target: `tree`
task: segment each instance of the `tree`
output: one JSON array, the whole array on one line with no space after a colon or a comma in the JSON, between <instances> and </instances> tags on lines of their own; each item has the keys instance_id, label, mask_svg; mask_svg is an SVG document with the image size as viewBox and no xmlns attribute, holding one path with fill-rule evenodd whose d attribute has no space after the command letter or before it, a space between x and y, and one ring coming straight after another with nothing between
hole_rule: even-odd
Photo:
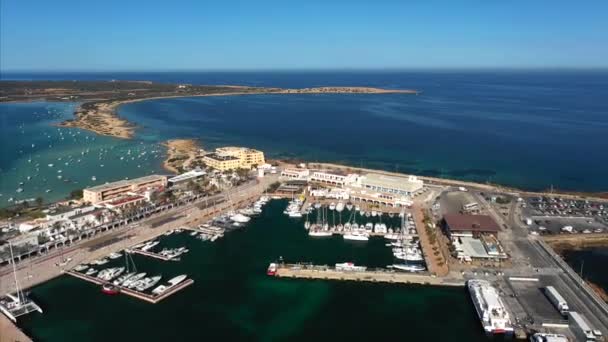
<instances>
[{"instance_id":1,"label":"tree","mask_svg":"<svg viewBox=\"0 0 608 342\"><path fill-rule=\"evenodd\" d=\"M79 199L83 197L83 189L75 189L70 192L69 198L72 199Z\"/></svg>"}]
</instances>

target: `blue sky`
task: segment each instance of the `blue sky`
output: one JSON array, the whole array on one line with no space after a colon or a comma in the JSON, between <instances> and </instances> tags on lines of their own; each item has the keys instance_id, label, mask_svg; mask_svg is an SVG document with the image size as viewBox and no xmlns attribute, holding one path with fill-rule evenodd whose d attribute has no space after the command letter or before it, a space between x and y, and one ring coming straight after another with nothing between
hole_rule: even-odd
<instances>
[{"instance_id":1,"label":"blue sky","mask_svg":"<svg viewBox=\"0 0 608 342\"><path fill-rule=\"evenodd\" d=\"M557 67L580 68L608 67L608 1L483 0L345 1L288 0L274 1L255 0L243 1L218 0L214 1L140 1L0 0L0 70L39 70L52 71L75 70L184 70L394 68L493 68L497 67L552 68Z\"/></svg>"}]
</instances>

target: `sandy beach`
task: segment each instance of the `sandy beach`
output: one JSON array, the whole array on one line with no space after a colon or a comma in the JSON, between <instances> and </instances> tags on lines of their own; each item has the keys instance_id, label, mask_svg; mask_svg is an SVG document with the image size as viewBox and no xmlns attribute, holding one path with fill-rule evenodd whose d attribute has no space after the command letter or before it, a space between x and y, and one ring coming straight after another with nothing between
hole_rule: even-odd
<instances>
[{"instance_id":1,"label":"sandy beach","mask_svg":"<svg viewBox=\"0 0 608 342\"><path fill-rule=\"evenodd\" d=\"M171 139L162 144L167 147L167 156L162 166L167 170L175 174L179 173L179 167L188 167L200 154L201 148L197 140L192 139Z\"/></svg>"}]
</instances>

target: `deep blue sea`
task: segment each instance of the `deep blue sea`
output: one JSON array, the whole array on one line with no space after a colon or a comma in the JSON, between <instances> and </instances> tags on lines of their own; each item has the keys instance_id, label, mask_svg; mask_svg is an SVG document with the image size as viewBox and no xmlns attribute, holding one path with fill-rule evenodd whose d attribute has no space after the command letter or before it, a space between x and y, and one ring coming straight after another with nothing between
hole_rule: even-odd
<instances>
[{"instance_id":1,"label":"deep blue sea","mask_svg":"<svg viewBox=\"0 0 608 342\"><path fill-rule=\"evenodd\" d=\"M3 74L2 79L109 80L116 79L199 84L231 84L286 87L341 86L367 86L398 89L418 89L421 95L395 94L254 95L152 100L124 105L119 110L119 114L140 125L134 143L155 144L168 138L183 137L197 138L207 148L223 145L244 145L262 149L271 157L290 157L321 161L332 161L361 166L426 175L495 183L535 190L550 188L589 191L608 191L608 87L608 71L502 71L437 71L243 72L87 73ZM15 104L3 104L0 110L2 136L13 130L15 120L7 117L17 114L25 127L40 120L28 116L27 110L10 111ZM14 144L29 145L29 136L15 135L15 141L2 145L1 171L13 169L19 153ZM109 178L122 178L123 169L101 170L97 173L110 172ZM0 183L0 192L14 192L15 184Z\"/></svg>"}]
</instances>

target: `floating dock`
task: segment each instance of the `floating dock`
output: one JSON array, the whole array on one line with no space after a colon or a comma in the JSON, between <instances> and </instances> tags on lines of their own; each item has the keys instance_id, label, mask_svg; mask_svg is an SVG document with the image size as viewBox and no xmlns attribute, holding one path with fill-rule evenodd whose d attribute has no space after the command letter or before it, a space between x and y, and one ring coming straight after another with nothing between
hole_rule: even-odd
<instances>
[{"instance_id":1,"label":"floating dock","mask_svg":"<svg viewBox=\"0 0 608 342\"><path fill-rule=\"evenodd\" d=\"M464 286L464 280L448 280L430 275L395 271L386 269L382 269L361 271L339 271L332 267L321 265L299 264L279 264L275 275L276 277L295 278L331 280L356 281L390 283L415 284L445 286Z\"/></svg>"},{"instance_id":2,"label":"floating dock","mask_svg":"<svg viewBox=\"0 0 608 342\"><path fill-rule=\"evenodd\" d=\"M120 293L139 299L143 300L150 303L155 304L176 293L189 286L195 282L191 279L186 279L186 280L173 287L168 290L160 295L148 294L131 289L122 286L118 286L120 289ZM65 273L80 279L93 283L97 285L102 285L110 282L104 281L96 277L89 276L85 274L76 271L67 270Z\"/></svg>"},{"instance_id":3,"label":"floating dock","mask_svg":"<svg viewBox=\"0 0 608 342\"><path fill-rule=\"evenodd\" d=\"M166 256L157 253L146 251L145 251L138 249L129 249L129 253L133 253L138 254L157 259L165 261L179 261L179 258L170 258Z\"/></svg>"}]
</instances>

